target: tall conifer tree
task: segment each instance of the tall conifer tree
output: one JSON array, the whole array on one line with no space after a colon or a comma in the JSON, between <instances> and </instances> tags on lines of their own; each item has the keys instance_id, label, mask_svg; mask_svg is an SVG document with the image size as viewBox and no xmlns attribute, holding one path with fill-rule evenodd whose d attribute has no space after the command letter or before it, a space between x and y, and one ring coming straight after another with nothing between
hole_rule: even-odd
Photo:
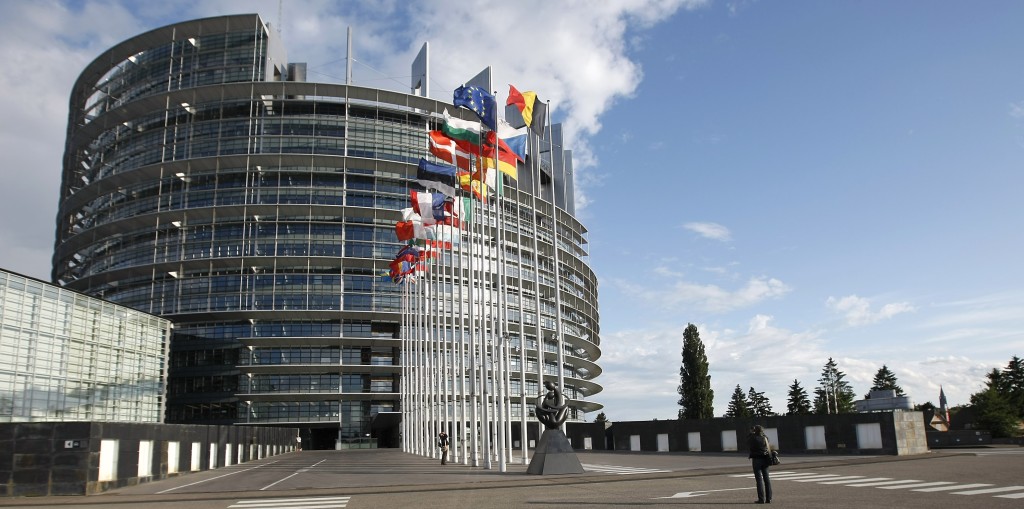
<instances>
[{"instance_id":1,"label":"tall conifer tree","mask_svg":"<svg viewBox=\"0 0 1024 509\"><path fill-rule=\"evenodd\" d=\"M865 397L869 396L871 391L886 390L891 390L895 391L895 394L898 398L906 395L899 384L895 375L886 365L883 365L874 376L872 387L869 389L869 393Z\"/></svg>"},{"instance_id":2,"label":"tall conifer tree","mask_svg":"<svg viewBox=\"0 0 1024 509\"><path fill-rule=\"evenodd\" d=\"M680 383L676 391L680 394L678 417L682 419L708 419L713 417L713 404L714 394L711 386L708 360L696 326L688 323L683 335L682 362L680 370Z\"/></svg>"},{"instance_id":3,"label":"tall conifer tree","mask_svg":"<svg viewBox=\"0 0 1024 509\"><path fill-rule=\"evenodd\" d=\"M725 417L743 418L752 416L746 396L740 386L737 384L731 397Z\"/></svg>"},{"instance_id":4,"label":"tall conifer tree","mask_svg":"<svg viewBox=\"0 0 1024 509\"><path fill-rule=\"evenodd\" d=\"M797 379L794 379L793 383L789 386L787 409L787 415L804 415L812 413L812 409L808 394Z\"/></svg>"},{"instance_id":5,"label":"tall conifer tree","mask_svg":"<svg viewBox=\"0 0 1024 509\"><path fill-rule=\"evenodd\" d=\"M771 405L770 400L766 397L764 392L757 392L754 387L750 387L747 396L747 400L748 406L753 416L762 417L772 416L775 415Z\"/></svg>"},{"instance_id":6,"label":"tall conifer tree","mask_svg":"<svg viewBox=\"0 0 1024 509\"><path fill-rule=\"evenodd\" d=\"M838 413L851 413L855 411L854 403L855 395L849 383L845 381L845 374L837 368L837 363L830 357L823 368L819 386L815 391L814 412L819 414Z\"/></svg>"}]
</instances>

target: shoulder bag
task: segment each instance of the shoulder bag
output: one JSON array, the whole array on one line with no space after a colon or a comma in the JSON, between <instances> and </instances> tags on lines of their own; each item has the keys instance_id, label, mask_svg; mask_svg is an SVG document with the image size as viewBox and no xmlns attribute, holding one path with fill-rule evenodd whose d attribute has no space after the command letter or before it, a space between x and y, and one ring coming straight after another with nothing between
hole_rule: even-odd
<instances>
[{"instance_id":1,"label":"shoulder bag","mask_svg":"<svg viewBox=\"0 0 1024 509\"><path fill-rule=\"evenodd\" d=\"M772 466L781 464L778 453L777 451L772 449L770 443L766 437L764 437L768 454L770 461L770 463Z\"/></svg>"}]
</instances>

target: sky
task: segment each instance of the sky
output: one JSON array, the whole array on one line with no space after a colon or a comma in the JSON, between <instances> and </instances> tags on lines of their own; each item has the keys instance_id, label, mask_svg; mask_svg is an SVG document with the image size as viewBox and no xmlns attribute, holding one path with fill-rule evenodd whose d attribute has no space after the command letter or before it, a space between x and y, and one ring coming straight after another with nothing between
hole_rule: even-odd
<instances>
[{"instance_id":1,"label":"sky","mask_svg":"<svg viewBox=\"0 0 1024 509\"><path fill-rule=\"evenodd\" d=\"M577 215L589 229L590 264L599 279L602 392L593 397L612 422L676 417L683 329L696 324L708 358L717 415L723 415L736 386L765 393L776 412L785 412L788 388L795 380L811 394L828 359L833 358L859 398L867 393L877 370L886 365L914 403L937 402L941 385L950 405L964 405L984 384L985 374L1024 354L1024 35L1024 2L885 1L621 0L612 2L524 0L500 4L482 1L174 0L43 0L0 3L0 119L0 179L0 268L49 281L70 88L85 66L111 45L151 29L192 18L256 12L280 30L291 61L308 63L308 81L344 82L347 27L353 26L353 83L407 92L411 62L424 42L431 43L431 97L450 101L453 89L490 65L502 100L510 83L548 99L574 153Z\"/></svg>"}]
</instances>

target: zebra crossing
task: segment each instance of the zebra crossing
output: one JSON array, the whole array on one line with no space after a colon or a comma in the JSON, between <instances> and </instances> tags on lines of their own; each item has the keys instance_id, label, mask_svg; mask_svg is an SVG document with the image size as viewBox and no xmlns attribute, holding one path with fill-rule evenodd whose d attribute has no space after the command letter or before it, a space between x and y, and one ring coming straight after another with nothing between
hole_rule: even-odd
<instances>
[{"instance_id":1,"label":"zebra crossing","mask_svg":"<svg viewBox=\"0 0 1024 509\"><path fill-rule=\"evenodd\" d=\"M651 473L658 473L671 472L671 470L667 470L636 467L629 467L606 465L582 464L583 468L588 472L597 472L620 475L646 474Z\"/></svg>"},{"instance_id":2,"label":"zebra crossing","mask_svg":"<svg viewBox=\"0 0 1024 509\"><path fill-rule=\"evenodd\" d=\"M996 448L973 451L976 456L985 456L1008 455L1024 455L1024 446L1019 448Z\"/></svg>"},{"instance_id":3,"label":"zebra crossing","mask_svg":"<svg viewBox=\"0 0 1024 509\"><path fill-rule=\"evenodd\" d=\"M929 493L944 492L954 495L989 495L994 497L1012 499L1024 499L1024 485L1006 486L996 486L992 484L980 483L959 483L948 481L928 481L908 479L896 479L884 477L872 477L853 475L829 474L805 472L781 471L771 473L771 481L811 482L826 485L843 485L849 487L872 487L880 489L894 490L903 489L916 492L925 492ZM729 477L752 479L754 474L734 474Z\"/></svg>"},{"instance_id":4,"label":"zebra crossing","mask_svg":"<svg viewBox=\"0 0 1024 509\"><path fill-rule=\"evenodd\" d=\"M279 509L283 508L292 509L340 509L346 507L351 497L347 496L325 496L321 497L301 497L269 499L241 500L232 505L227 509Z\"/></svg>"}]
</instances>

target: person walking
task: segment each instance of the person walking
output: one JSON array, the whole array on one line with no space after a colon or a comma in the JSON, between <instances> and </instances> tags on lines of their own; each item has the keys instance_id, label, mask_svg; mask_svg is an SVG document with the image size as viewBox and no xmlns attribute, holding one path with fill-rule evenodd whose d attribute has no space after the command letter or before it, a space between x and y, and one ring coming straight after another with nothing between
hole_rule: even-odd
<instances>
[{"instance_id":1,"label":"person walking","mask_svg":"<svg viewBox=\"0 0 1024 509\"><path fill-rule=\"evenodd\" d=\"M769 469L771 465L771 453L772 449L768 438L764 433L764 428L760 425L755 425L751 427L748 439L749 454L748 456L752 461L752 466L756 483L758 498L756 503L763 504L772 502L772 489L769 474Z\"/></svg>"},{"instance_id":2,"label":"person walking","mask_svg":"<svg viewBox=\"0 0 1024 509\"><path fill-rule=\"evenodd\" d=\"M446 465L447 461L450 442L449 437L445 431L441 431L438 436L438 445L441 450L441 464Z\"/></svg>"}]
</instances>

